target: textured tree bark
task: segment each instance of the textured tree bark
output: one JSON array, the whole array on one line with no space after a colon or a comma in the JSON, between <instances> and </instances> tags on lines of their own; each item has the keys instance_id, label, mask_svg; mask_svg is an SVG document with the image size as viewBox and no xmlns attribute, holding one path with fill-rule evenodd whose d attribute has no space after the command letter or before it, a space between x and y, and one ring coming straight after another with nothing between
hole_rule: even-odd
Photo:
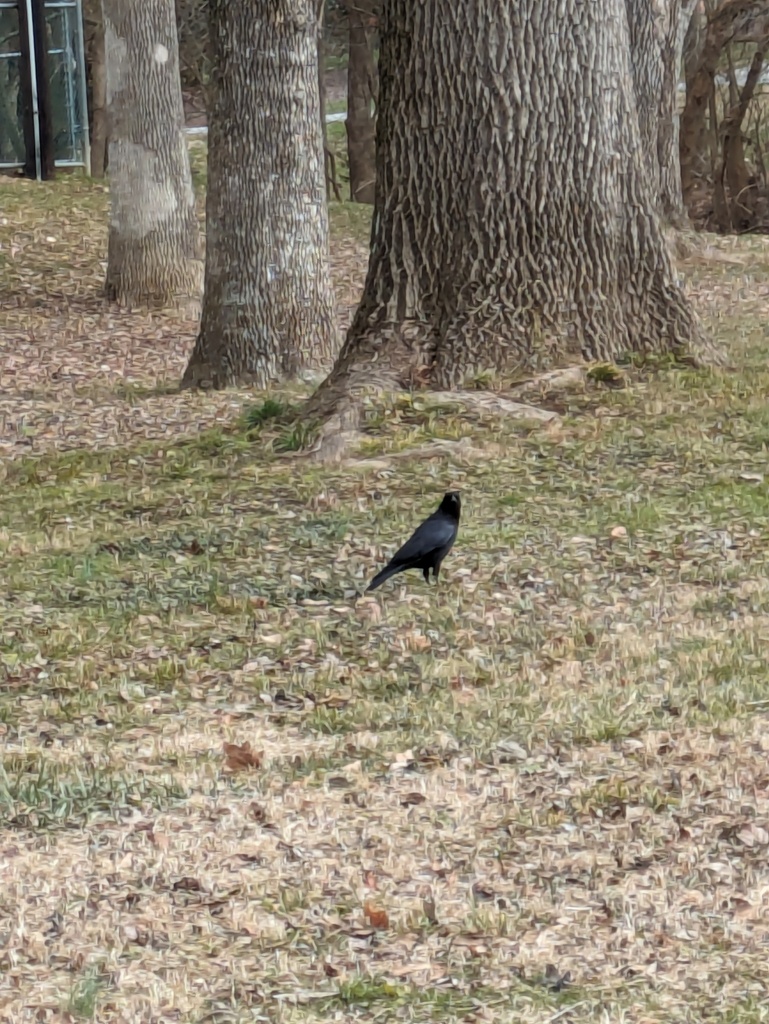
<instances>
[{"instance_id":1,"label":"textured tree bark","mask_svg":"<svg viewBox=\"0 0 769 1024\"><path fill-rule=\"evenodd\" d=\"M503 6L492 0L466 0L448 5L436 0L391 0L384 8L381 42L377 158L377 191L369 268L364 293L336 367L307 406L310 415L329 415L372 382L394 387L415 375L440 388L454 386L481 370L536 371L576 358L607 360L622 353L706 349L698 320L677 282L643 167L629 62L628 31L624 0L598 4L572 0L526 0Z\"/></svg>"},{"instance_id":2,"label":"textured tree bark","mask_svg":"<svg viewBox=\"0 0 769 1024\"><path fill-rule=\"evenodd\" d=\"M107 95L109 131L110 216L106 289L108 297L122 305L165 305L178 300L199 299L202 274L200 242L184 126L173 0L102 0L107 66Z\"/></svg>"},{"instance_id":3,"label":"textured tree bark","mask_svg":"<svg viewBox=\"0 0 769 1024\"><path fill-rule=\"evenodd\" d=\"M698 114L696 126L691 123L692 109L688 104L688 98L692 90L699 67L707 29L707 16L702 2L695 4L684 38L683 57L687 101L680 116L679 139L679 161L681 165L682 187L683 192L684 167L683 162L683 139L687 139L689 169L688 172L690 179L703 177L711 163L705 119Z\"/></svg>"},{"instance_id":4,"label":"textured tree bark","mask_svg":"<svg viewBox=\"0 0 769 1024\"><path fill-rule=\"evenodd\" d=\"M626 0L630 42L631 64L643 154L653 198L664 221L676 227L684 227L688 220L683 201L679 153L678 81L682 58L684 35L690 19L695 0Z\"/></svg>"},{"instance_id":5,"label":"textured tree bark","mask_svg":"<svg viewBox=\"0 0 769 1024\"><path fill-rule=\"evenodd\" d=\"M372 103L376 101L377 81L377 72L372 43L372 37L380 0L345 0L349 24L348 101L346 124L350 181L350 197L353 202L374 204L376 172L375 168L376 118L372 111Z\"/></svg>"},{"instance_id":6,"label":"textured tree bark","mask_svg":"<svg viewBox=\"0 0 769 1024\"><path fill-rule=\"evenodd\" d=\"M689 20L684 32L683 54L682 54L687 91L691 85L699 65L707 24L706 14L702 0L698 0L693 6Z\"/></svg>"},{"instance_id":7,"label":"textured tree bark","mask_svg":"<svg viewBox=\"0 0 769 1024\"><path fill-rule=\"evenodd\" d=\"M209 119L206 276L200 333L182 384L221 387L250 382L261 386L332 358L335 345L334 311L328 261L328 229L320 120L317 62L317 12L315 0L210 0L209 13L215 70Z\"/></svg>"},{"instance_id":8,"label":"textured tree bark","mask_svg":"<svg viewBox=\"0 0 769 1024\"><path fill-rule=\"evenodd\" d=\"M316 58L317 64L319 104L319 121L321 129L321 140L325 162L328 148L328 137L326 119L326 96L324 70L325 62L324 24L325 4L322 0L318 16L317 42L316 44L317 54ZM326 184L327 198L330 198L331 183L326 169Z\"/></svg>"}]
</instances>

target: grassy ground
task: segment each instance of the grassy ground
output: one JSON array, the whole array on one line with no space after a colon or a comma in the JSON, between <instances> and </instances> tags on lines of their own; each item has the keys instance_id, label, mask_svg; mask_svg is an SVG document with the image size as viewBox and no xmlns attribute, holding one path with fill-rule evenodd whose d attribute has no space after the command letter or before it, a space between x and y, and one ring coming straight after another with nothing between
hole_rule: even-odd
<instances>
[{"instance_id":1,"label":"grassy ground","mask_svg":"<svg viewBox=\"0 0 769 1024\"><path fill-rule=\"evenodd\" d=\"M372 409L360 456L344 468L320 469L293 452L302 438L274 412L301 392L185 395L174 392L196 330L193 322L109 311L100 301L106 196L101 187L74 179L57 184L0 184L0 368L0 563L0 816L0 1016L15 1022L390 1021L756 1022L769 1019L765 991L769 871L769 689L764 651L769 635L767 452L769 437L767 308L769 253L761 240L713 242L722 258L682 269L709 325L731 348L736 371L721 376L667 367L631 369L623 390L595 381L546 399L563 417L544 429L427 404L418 396L387 399ZM449 486L461 487L466 509L458 544L433 591L415 574L358 600L366 580ZM348 316L365 271L365 226L343 206L332 211L340 322ZM428 447L435 439L462 442L436 456Z\"/></svg>"}]
</instances>

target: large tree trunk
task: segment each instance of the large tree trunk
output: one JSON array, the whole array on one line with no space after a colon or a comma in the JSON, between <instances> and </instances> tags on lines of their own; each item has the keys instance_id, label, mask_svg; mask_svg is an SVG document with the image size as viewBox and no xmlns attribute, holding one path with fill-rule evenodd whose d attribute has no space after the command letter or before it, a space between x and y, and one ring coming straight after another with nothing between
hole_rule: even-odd
<instances>
[{"instance_id":1,"label":"large tree trunk","mask_svg":"<svg viewBox=\"0 0 769 1024\"><path fill-rule=\"evenodd\" d=\"M206 274L201 329L182 384L222 387L251 381L260 386L332 357L335 339L332 293L328 265L328 225L324 179L317 65L317 13L315 0L210 0L209 12L215 68L209 122Z\"/></svg>"},{"instance_id":2,"label":"large tree trunk","mask_svg":"<svg viewBox=\"0 0 769 1024\"><path fill-rule=\"evenodd\" d=\"M642 149L653 199L663 220L677 227L685 226L687 218L683 201L679 155L678 84L681 66L684 35L691 16L695 0L626 0L629 30L631 62Z\"/></svg>"},{"instance_id":3,"label":"large tree trunk","mask_svg":"<svg viewBox=\"0 0 769 1024\"><path fill-rule=\"evenodd\" d=\"M681 164L682 194L684 174L688 174L690 182L695 178L703 178L711 164L705 113L708 109L709 97L702 109L702 114L696 110L696 123L692 123L692 117L695 112L688 103L688 98L694 86L695 79L699 68L707 30L707 15L702 0L695 4L684 38L683 61L686 87L685 98L685 105L680 117L679 142L679 163ZM684 139L686 139L688 168L684 169L683 159Z\"/></svg>"},{"instance_id":4,"label":"large tree trunk","mask_svg":"<svg viewBox=\"0 0 769 1024\"><path fill-rule=\"evenodd\" d=\"M346 123L350 182L350 197L353 202L373 204L375 196L375 151L376 119L371 106L376 101L377 83L377 72L372 43L379 0L345 0L349 25L348 100Z\"/></svg>"},{"instance_id":5,"label":"large tree trunk","mask_svg":"<svg viewBox=\"0 0 769 1024\"><path fill-rule=\"evenodd\" d=\"M109 298L123 305L165 305L175 300L199 299L202 274L200 243L184 125L173 0L144 0L140 3L102 0L107 66L107 94L109 129L109 172L111 205L106 288Z\"/></svg>"},{"instance_id":6,"label":"large tree trunk","mask_svg":"<svg viewBox=\"0 0 769 1024\"><path fill-rule=\"evenodd\" d=\"M377 159L377 191L369 268L364 294L336 367L309 404L310 414L329 414L351 392L375 382L395 387L413 373L439 387L454 386L482 369L532 370L579 358L606 360L625 352L695 350L705 344L696 316L677 283L644 170L630 76L627 20L623 0L600 4L571 0L521 0L517 5L501 5L492 0L466 0L448 5L437 0L393 0L384 6L381 41Z\"/></svg>"}]
</instances>

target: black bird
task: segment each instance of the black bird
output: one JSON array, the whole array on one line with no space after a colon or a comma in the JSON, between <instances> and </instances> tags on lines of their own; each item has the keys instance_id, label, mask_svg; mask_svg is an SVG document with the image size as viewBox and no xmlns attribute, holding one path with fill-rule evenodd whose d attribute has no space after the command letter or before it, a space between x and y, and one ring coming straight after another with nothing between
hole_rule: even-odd
<instances>
[{"instance_id":1,"label":"black bird","mask_svg":"<svg viewBox=\"0 0 769 1024\"><path fill-rule=\"evenodd\" d=\"M460 518L461 502L459 492L446 492L438 509L419 526L408 541L398 550L386 567L377 574L367 588L366 592L374 590L393 575L414 568L422 570L425 579L429 584L429 570L433 570L433 578L437 580L441 564L456 540Z\"/></svg>"}]
</instances>

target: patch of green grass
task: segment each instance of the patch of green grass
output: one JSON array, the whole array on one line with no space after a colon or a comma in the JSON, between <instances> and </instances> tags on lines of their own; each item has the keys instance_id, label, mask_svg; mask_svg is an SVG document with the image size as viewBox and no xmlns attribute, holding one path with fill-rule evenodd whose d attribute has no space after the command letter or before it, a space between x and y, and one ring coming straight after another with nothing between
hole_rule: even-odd
<instances>
[{"instance_id":1,"label":"patch of green grass","mask_svg":"<svg viewBox=\"0 0 769 1024\"><path fill-rule=\"evenodd\" d=\"M207 161L208 151L207 138L189 137L188 142L188 148L193 185L197 194L204 194L207 186Z\"/></svg>"},{"instance_id":2,"label":"patch of green grass","mask_svg":"<svg viewBox=\"0 0 769 1024\"><path fill-rule=\"evenodd\" d=\"M332 200L329 204L329 219L332 236L350 238L358 242L368 244L370 237L373 208L365 204L346 201L338 202Z\"/></svg>"},{"instance_id":3,"label":"patch of green grass","mask_svg":"<svg viewBox=\"0 0 769 1024\"><path fill-rule=\"evenodd\" d=\"M326 102L326 114L333 114L346 112L347 108L347 100L343 98L338 100L331 100ZM335 124L337 122L331 122L331 124Z\"/></svg>"},{"instance_id":4,"label":"patch of green grass","mask_svg":"<svg viewBox=\"0 0 769 1024\"><path fill-rule=\"evenodd\" d=\"M310 447L317 434L318 425L306 420L298 420L288 426L280 432L273 442L275 452L297 452Z\"/></svg>"},{"instance_id":5,"label":"patch of green grass","mask_svg":"<svg viewBox=\"0 0 769 1024\"><path fill-rule=\"evenodd\" d=\"M162 809L186 797L185 791L175 782L160 783L140 778L132 778L86 765L74 770L65 770L49 759L41 757L6 756L0 766L0 811L7 826L38 829L77 828L96 817L118 820L144 806Z\"/></svg>"},{"instance_id":6,"label":"patch of green grass","mask_svg":"<svg viewBox=\"0 0 769 1024\"><path fill-rule=\"evenodd\" d=\"M245 423L247 428L252 430L262 426L267 422L274 419L279 419L285 416L290 409L286 404L276 399L266 398L261 404L250 407L245 414Z\"/></svg>"},{"instance_id":7,"label":"patch of green grass","mask_svg":"<svg viewBox=\"0 0 769 1024\"><path fill-rule=\"evenodd\" d=\"M727 1007L721 1007L714 1011L718 1013L718 1019L727 1024L765 1024L769 1019L769 1009L763 1001L758 996L745 996L736 1003Z\"/></svg>"},{"instance_id":8,"label":"patch of green grass","mask_svg":"<svg viewBox=\"0 0 769 1024\"><path fill-rule=\"evenodd\" d=\"M96 1016L100 996L105 988L105 980L97 968L93 967L74 982L66 1007L67 1013L72 1017L78 1020L93 1020Z\"/></svg>"},{"instance_id":9,"label":"patch of green grass","mask_svg":"<svg viewBox=\"0 0 769 1024\"><path fill-rule=\"evenodd\" d=\"M327 53L325 57L325 67L327 71L346 69L348 62L348 54L342 51L338 53Z\"/></svg>"},{"instance_id":10,"label":"patch of green grass","mask_svg":"<svg viewBox=\"0 0 769 1024\"><path fill-rule=\"evenodd\" d=\"M458 978L442 987L395 983L385 977L357 974L338 983L336 995L319 1003L314 1020L332 1019L341 1008L357 1020L376 1020L387 1014L413 1022L441 1021L448 1022L474 1019L479 1011L502 1016L538 1011L552 1016L572 1006L576 1020L590 1019L589 1014L596 1009L595 1000L584 989L566 984L560 990L548 978L541 980L534 978L529 982L516 980L500 989L485 985L467 967L466 971L470 976L462 981Z\"/></svg>"}]
</instances>

